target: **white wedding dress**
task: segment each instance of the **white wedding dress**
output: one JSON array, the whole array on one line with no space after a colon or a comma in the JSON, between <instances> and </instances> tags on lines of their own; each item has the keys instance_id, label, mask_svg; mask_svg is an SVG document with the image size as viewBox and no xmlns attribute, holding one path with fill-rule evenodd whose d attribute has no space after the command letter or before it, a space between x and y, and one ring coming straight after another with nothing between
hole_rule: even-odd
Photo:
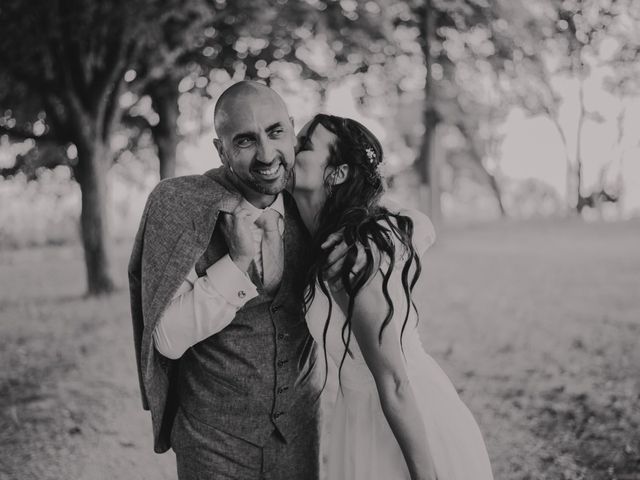
<instances>
[{"instance_id":1,"label":"white wedding dress","mask_svg":"<svg viewBox=\"0 0 640 480\"><path fill-rule=\"evenodd\" d=\"M410 478L403 455L382 411L374 379L365 362L353 334L350 347L354 357L346 356L341 372L341 385L332 410L326 413L329 417L322 442L327 461L325 478L329 480L402 480ZM421 414L420 420L424 423L430 451L434 462L438 480L492 480L492 475L489 459L481 433L471 413L460 399L449 378L432 358L424 351L416 326L416 313L412 310L403 337L403 345L408 373ZM329 373L337 376L337 367L345 350L341 331L345 318L334 299L333 310L326 341L326 347L330 365ZM307 313L307 321L310 332L320 347L320 357L324 355L322 334L328 311L328 299L317 287L315 297ZM394 328L400 332L406 311L406 303L401 281L402 262L396 262L389 286L396 313L387 328ZM420 257L433 242L435 237L432 225L427 217L416 211L402 211L414 220L414 246Z\"/></svg>"}]
</instances>

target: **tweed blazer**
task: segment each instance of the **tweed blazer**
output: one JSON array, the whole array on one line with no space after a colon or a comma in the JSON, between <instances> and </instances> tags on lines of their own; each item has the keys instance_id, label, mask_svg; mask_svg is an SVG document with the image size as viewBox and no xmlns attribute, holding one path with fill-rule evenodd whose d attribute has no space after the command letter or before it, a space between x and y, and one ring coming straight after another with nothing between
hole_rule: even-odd
<instances>
[{"instance_id":1,"label":"tweed blazer","mask_svg":"<svg viewBox=\"0 0 640 480\"><path fill-rule=\"evenodd\" d=\"M232 212L243 199L233 184L225 167L221 167L199 175L178 177L161 181L151 193L144 209L140 226L135 239L128 269L135 350L143 408L151 412L154 437L154 450L160 454L170 447L169 437L177 405L174 388L176 363L158 353L153 344L152 334L162 314L188 273L205 251L210 241L220 212Z\"/></svg>"}]
</instances>

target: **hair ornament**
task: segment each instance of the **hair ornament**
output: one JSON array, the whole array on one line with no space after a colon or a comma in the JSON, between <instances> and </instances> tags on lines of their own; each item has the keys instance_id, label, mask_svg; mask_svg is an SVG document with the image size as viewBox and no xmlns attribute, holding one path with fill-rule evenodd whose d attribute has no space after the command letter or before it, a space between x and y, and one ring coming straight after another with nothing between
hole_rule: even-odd
<instances>
[{"instance_id":1,"label":"hair ornament","mask_svg":"<svg viewBox=\"0 0 640 480\"><path fill-rule=\"evenodd\" d=\"M367 147L365 150L369 163L374 164L376 160L376 154L373 148L371 147Z\"/></svg>"}]
</instances>

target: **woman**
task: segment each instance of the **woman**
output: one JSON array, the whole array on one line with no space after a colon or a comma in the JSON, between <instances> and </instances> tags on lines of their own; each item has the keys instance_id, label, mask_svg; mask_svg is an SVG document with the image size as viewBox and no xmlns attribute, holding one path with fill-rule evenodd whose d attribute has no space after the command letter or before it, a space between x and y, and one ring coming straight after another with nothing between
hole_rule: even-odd
<instances>
[{"instance_id":1,"label":"woman","mask_svg":"<svg viewBox=\"0 0 640 480\"><path fill-rule=\"evenodd\" d=\"M417 329L417 313L410 294L420 273L420 257L433 242L433 229L428 219L417 212L406 212L410 216L393 213L380 204L383 183L379 169L383 154L379 143L372 133L357 121L328 115L317 115L299 132L296 156L294 195L303 220L311 233L314 263L310 269L305 299L308 327L318 344L324 347L325 361L333 361L338 368L339 390L329 427L327 478L333 480L409 479L414 480L486 480L492 478L487 452L478 426L446 375L422 348ZM328 246L338 233L348 247L339 278L327 280L321 267L328 261Z\"/></svg>"}]
</instances>

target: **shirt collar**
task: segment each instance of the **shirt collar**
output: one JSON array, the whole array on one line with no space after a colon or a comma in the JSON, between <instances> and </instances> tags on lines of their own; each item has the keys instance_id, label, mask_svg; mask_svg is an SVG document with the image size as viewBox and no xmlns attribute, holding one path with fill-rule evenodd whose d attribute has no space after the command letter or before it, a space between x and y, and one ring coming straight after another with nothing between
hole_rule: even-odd
<instances>
[{"instance_id":1,"label":"shirt collar","mask_svg":"<svg viewBox=\"0 0 640 480\"><path fill-rule=\"evenodd\" d=\"M242 207L248 211L251 215L252 219L256 219L263 213L265 209L261 209L257 207L252 204L247 200L243 198L242 203ZM279 193L274 201L271 205L265 208L270 208L278 212L283 219L285 215L284 205L283 194Z\"/></svg>"}]
</instances>

